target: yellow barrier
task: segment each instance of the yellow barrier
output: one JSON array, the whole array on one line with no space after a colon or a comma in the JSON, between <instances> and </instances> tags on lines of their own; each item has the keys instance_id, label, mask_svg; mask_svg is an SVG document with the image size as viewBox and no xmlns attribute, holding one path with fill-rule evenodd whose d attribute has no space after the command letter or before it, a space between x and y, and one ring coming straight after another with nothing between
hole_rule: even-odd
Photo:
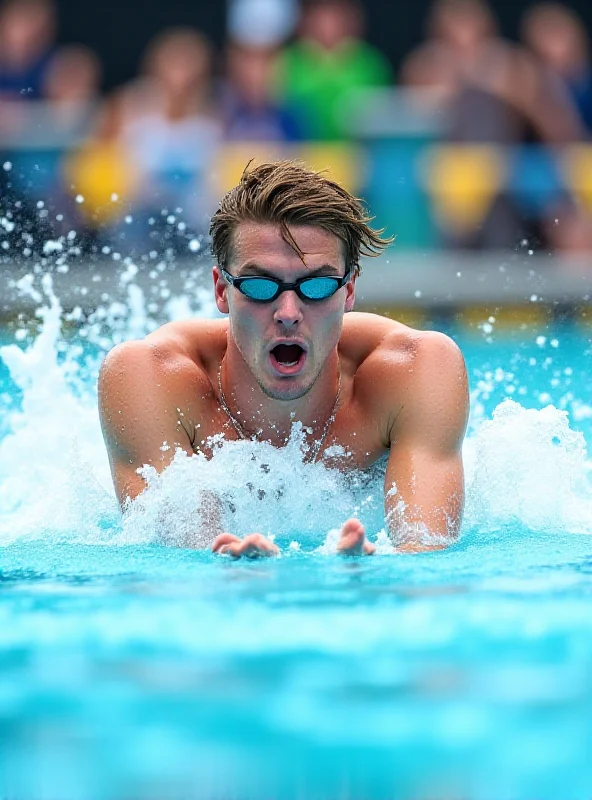
<instances>
[{"instance_id":1,"label":"yellow barrier","mask_svg":"<svg viewBox=\"0 0 592 800\"><path fill-rule=\"evenodd\" d=\"M497 148L486 145L446 145L430 148L423 157L421 163L421 173L422 181L431 198L435 215L442 227L457 235L462 235L472 230L484 220L496 196L506 179L506 161L503 152Z\"/></svg>"},{"instance_id":2,"label":"yellow barrier","mask_svg":"<svg viewBox=\"0 0 592 800\"><path fill-rule=\"evenodd\" d=\"M480 330L484 324L491 324L495 331L504 331L525 329L542 330L552 320L552 307L536 303L531 305L478 306L470 306L456 310L454 317L455 322L467 330Z\"/></svg>"},{"instance_id":3,"label":"yellow barrier","mask_svg":"<svg viewBox=\"0 0 592 800\"><path fill-rule=\"evenodd\" d=\"M63 166L64 177L71 191L75 196L79 194L85 199L80 205L80 212L93 227L103 222L109 222L121 215L122 211L121 201L132 200L138 183L138 177L126 149L114 142L95 142L91 141L65 159Z\"/></svg>"},{"instance_id":4,"label":"yellow barrier","mask_svg":"<svg viewBox=\"0 0 592 800\"><path fill-rule=\"evenodd\" d=\"M305 143L301 145L283 146L243 142L226 144L220 151L213 170L215 188L221 195L237 184L247 164L251 161L255 164L276 161L285 158L300 160L307 166L315 170L326 170L329 177L342 185L351 192L355 194L359 193L363 181L364 161L362 150L354 145L344 144Z\"/></svg>"}]
</instances>

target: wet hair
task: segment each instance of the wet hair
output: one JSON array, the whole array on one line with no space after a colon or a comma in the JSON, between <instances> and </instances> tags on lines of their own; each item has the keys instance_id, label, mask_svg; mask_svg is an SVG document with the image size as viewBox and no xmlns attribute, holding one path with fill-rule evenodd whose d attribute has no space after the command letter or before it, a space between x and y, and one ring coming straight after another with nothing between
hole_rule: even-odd
<instances>
[{"instance_id":1,"label":"wet hair","mask_svg":"<svg viewBox=\"0 0 592 800\"><path fill-rule=\"evenodd\" d=\"M351 268L360 273L359 256L378 256L393 241L393 237L383 237L384 229L375 230L368 224L373 220L366 212L364 204L335 182L328 179L324 173L310 170L298 162L287 160L246 168L238 184L225 195L211 221L210 231L212 251L220 267L226 268L232 256L233 232L239 224L245 222L267 223L279 226L282 237L294 250L304 263L304 254L291 236L288 225L303 225L316 227L333 234L343 242L346 270L346 274Z\"/></svg>"}]
</instances>

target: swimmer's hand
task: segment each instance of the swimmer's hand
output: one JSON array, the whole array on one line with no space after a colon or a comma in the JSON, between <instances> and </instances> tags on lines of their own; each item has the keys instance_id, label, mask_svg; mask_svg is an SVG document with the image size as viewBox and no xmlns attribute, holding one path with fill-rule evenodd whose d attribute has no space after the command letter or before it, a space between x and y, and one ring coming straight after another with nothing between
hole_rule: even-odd
<instances>
[{"instance_id":1,"label":"swimmer's hand","mask_svg":"<svg viewBox=\"0 0 592 800\"><path fill-rule=\"evenodd\" d=\"M351 518L342 526L340 538L337 547L337 552L343 555L349 555L353 556L362 555L372 555L376 549L374 545L366 540L365 533L365 528L359 520L355 518Z\"/></svg>"},{"instance_id":2,"label":"swimmer's hand","mask_svg":"<svg viewBox=\"0 0 592 800\"><path fill-rule=\"evenodd\" d=\"M252 558L275 556L279 553L278 547L272 542L261 534L257 533L249 534L243 538L227 533L221 533L214 541L212 545L212 551L221 555L228 554L235 558L245 557ZM364 527L358 519L352 518L343 525L337 547L337 552L343 555L353 556L362 555L372 555L375 551L375 546L366 540Z\"/></svg>"},{"instance_id":3,"label":"swimmer's hand","mask_svg":"<svg viewBox=\"0 0 592 800\"><path fill-rule=\"evenodd\" d=\"M239 558L243 556L249 558L268 557L277 555L279 551L278 547L263 535L258 533L252 533L242 538L228 533L221 533L214 541L212 545L212 551L221 555L227 554L235 558Z\"/></svg>"}]
</instances>

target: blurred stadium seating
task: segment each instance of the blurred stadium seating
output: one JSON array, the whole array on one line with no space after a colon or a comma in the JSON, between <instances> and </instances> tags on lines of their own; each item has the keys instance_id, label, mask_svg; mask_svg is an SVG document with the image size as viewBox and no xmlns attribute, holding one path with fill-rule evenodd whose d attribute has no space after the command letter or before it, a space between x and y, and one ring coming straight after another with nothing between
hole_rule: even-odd
<instances>
[{"instance_id":1,"label":"blurred stadium seating","mask_svg":"<svg viewBox=\"0 0 592 800\"><path fill-rule=\"evenodd\" d=\"M491 10L480 0L436 0L427 23L426 40L404 61L396 86L383 56L363 40L362 7L352 0L305 0L300 27L286 40L297 4L259 28L240 29L256 13L269 14L273 4L236 1L224 53L218 55L205 35L189 26L166 29L148 43L134 80L101 93L101 59L85 45L57 46L54 8L50 0L5 0L0 6L0 207L3 229L0 252L8 265L46 255L47 240L59 242L54 250L97 261L106 256L151 261L164 252L181 260L194 258L196 236L203 254L209 218L220 195L233 185L249 162L291 157L323 170L366 201L378 224L397 237L387 261L412 264L424 283L403 269L396 288L384 272L382 288L410 306L447 305L444 288L468 258L484 274L495 275L508 259L543 270L547 296L572 304L585 295L592 271L592 147L587 104L592 102L592 80L587 33L574 13L556 4L535 4L524 22L524 44L508 43L499 36ZM501 302L491 281L481 281L484 302ZM455 283L457 302L478 302L478 286L464 294ZM526 284L511 302L528 300Z\"/></svg>"}]
</instances>

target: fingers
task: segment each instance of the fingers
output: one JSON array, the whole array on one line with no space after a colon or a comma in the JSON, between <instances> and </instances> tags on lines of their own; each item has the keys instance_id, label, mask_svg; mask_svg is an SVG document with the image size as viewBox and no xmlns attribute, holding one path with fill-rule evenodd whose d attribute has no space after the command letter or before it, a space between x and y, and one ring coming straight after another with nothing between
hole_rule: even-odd
<instances>
[{"instance_id":1,"label":"fingers","mask_svg":"<svg viewBox=\"0 0 592 800\"><path fill-rule=\"evenodd\" d=\"M364 546L364 554L367 555L372 555L374 554L376 550L376 546L373 544L367 541L365 541Z\"/></svg>"},{"instance_id":2,"label":"fingers","mask_svg":"<svg viewBox=\"0 0 592 800\"><path fill-rule=\"evenodd\" d=\"M254 533L246 536L242 539L229 533L225 533L218 536L215 540L212 546L212 551L221 554L227 554L235 558L239 558L243 556L250 558L265 557L276 556L279 552L278 547L268 539L259 533Z\"/></svg>"},{"instance_id":3,"label":"fingers","mask_svg":"<svg viewBox=\"0 0 592 800\"><path fill-rule=\"evenodd\" d=\"M250 558L262 556L267 557L279 554L279 549L276 545L261 534L255 533L244 537L240 545L234 545L237 549L238 556L243 555Z\"/></svg>"},{"instance_id":4,"label":"fingers","mask_svg":"<svg viewBox=\"0 0 592 800\"><path fill-rule=\"evenodd\" d=\"M216 537L213 543L211 548L214 553L219 552L219 553L226 552L226 549L229 544L235 542L240 542L240 538L229 533L222 533Z\"/></svg>"},{"instance_id":5,"label":"fingers","mask_svg":"<svg viewBox=\"0 0 592 800\"><path fill-rule=\"evenodd\" d=\"M258 533L254 533L246 536L242 539L229 533L224 533L217 536L212 545L212 551L221 555L227 554L235 558L245 557L252 558L276 556L279 552L278 547L263 535ZM343 555L353 556L374 554L376 549L375 545L366 540L364 527L359 520L352 518L343 525L340 539L337 546L337 552Z\"/></svg>"},{"instance_id":6,"label":"fingers","mask_svg":"<svg viewBox=\"0 0 592 800\"><path fill-rule=\"evenodd\" d=\"M375 546L366 540L365 533L365 528L359 520L352 518L343 525L341 532L341 537L337 547L337 552L343 555L372 555L375 551Z\"/></svg>"}]
</instances>

